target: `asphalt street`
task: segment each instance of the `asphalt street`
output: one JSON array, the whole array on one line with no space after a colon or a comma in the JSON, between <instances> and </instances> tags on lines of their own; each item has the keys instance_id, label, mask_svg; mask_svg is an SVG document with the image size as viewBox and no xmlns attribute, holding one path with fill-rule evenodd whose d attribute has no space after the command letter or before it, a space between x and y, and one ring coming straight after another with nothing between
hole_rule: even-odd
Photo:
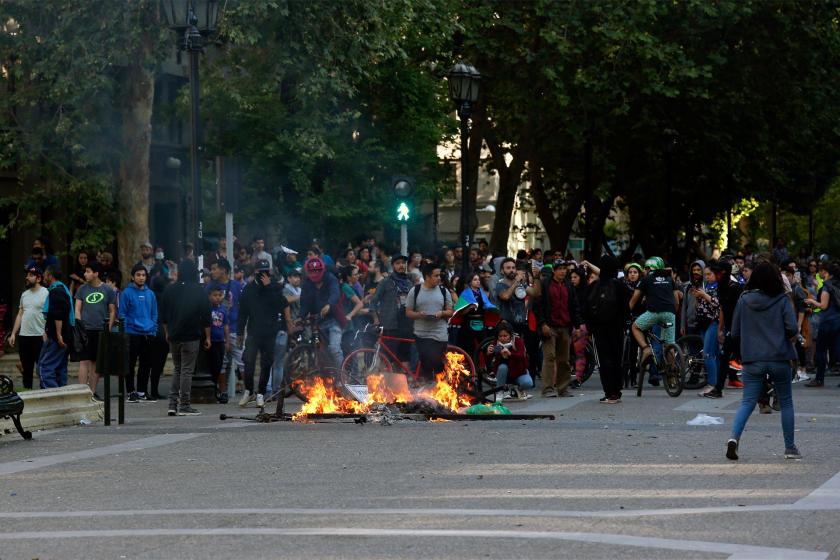
<instances>
[{"instance_id":1,"label":"asphalt street","mask_svg":"<svg viewBox=\"0 0 840 560\"><path fill-rule=\"evenodd\" d=\"M507 403L514 412L554 413L555 421L415 422L358 425L346 422L260 424L239 420L219 421L219 413L256 413L233 405L199 405L203 416L167 418L165 402L127 405L127 425L77 427L36 433L30 443L9 435L0 439L0 559L247 558L453 559L566 558L840 558L840 390L834 376L823 390L795 386L797 443L805 459L785 461L779 414L753 415L741 442L741 461L729 462L723 454L741 391L727 391L724 400L700 399L691 391L676 399L653 387L640 398L628 392L620 405L599 405L599 381L594 377L572 398ZM687 426L699 412L723 418L724 425Z\"/></svg>"}]
</instances>

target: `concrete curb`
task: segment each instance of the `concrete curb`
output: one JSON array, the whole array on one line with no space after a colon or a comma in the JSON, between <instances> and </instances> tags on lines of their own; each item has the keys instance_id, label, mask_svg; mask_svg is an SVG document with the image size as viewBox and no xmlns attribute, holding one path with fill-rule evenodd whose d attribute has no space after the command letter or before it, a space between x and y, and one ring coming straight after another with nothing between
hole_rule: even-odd
<instances>
[{"instance_id":1,"label":"concrete curb","mask_svg":"<svg viewBox=\"0 0 840 560\"><path fill-rule=\"evenodd\" d=\"M94 400L92 393L87 385L76 384L63 387L29 391L19 394L25 404L21 419L24 429L32 431L61 427L79 425L84 417L91 422L104 421L103 403ZM12 422L8 420L0 420L0 437L6 434L17 434Z\"/></svg>"}]
</instances>

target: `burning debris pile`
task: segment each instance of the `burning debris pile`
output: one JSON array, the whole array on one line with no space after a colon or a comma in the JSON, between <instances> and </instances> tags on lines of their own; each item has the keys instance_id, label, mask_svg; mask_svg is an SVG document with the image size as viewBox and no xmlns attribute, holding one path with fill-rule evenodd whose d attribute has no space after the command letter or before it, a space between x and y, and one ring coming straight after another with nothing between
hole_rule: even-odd
<instances>
[{"instance_id":1,"label":"burning debris pile","mask_svg":"<svg viewBox=\"0 0 840 560\"><path fill-rule=\"evenodd\" d=\"M470 406L472 402L467 395L471 377L470 371L464 366L465 358L463 354L451 352L446 354L446 358L443 371L437 374L434 386L411 390L403 374L371 374L367 376L367 398L362 402L344 397L340 389L336 388L331 378L316 377L308 384L299 388L307 399L300 412L291 417L296 421L305 421L308 415L337 413L354 414L434 414L458 412L461 408Z\"/></svg>"}]
</instances>

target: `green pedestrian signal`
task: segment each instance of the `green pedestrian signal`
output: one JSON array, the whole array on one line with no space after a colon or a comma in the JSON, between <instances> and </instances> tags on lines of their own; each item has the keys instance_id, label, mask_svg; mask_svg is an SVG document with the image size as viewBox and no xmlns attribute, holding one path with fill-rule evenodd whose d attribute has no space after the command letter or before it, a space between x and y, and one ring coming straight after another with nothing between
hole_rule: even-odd
<instances>
[{"instance_id":1,"label":"green pedestrian signal","mask_svg":"<svg viewBox=\"0 0 840 560\"><path fill-rule=\"evenodd\" d=\"M397 208L397 222L408 222L410 218L410 209L408 205L405 201L401 201Z\"/></svg>"}]
</instances>

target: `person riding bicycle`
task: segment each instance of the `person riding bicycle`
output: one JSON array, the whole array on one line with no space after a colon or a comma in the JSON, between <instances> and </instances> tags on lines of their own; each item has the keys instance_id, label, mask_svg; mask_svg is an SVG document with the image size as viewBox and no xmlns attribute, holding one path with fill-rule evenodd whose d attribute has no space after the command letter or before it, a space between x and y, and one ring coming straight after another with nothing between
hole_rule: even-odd
<instances>
[{"instance_id":1,"label":"person riding bicycle","mask_svg":"<svg viewBox=\"0 0 840 560\"><path fill-rule=\"evenodd\" d=\"M628 306L632 309L641 298L645 298L646 311L636 319L632 326L633 335L642 350L641 364L652 355L652 351L646 339L645 333L656 325L660 325L662 332L662 341L668 343L675 343L675 313L679 300L679 293L673 281L671 270L665 268L665 264L662 258L655 256L645 260L645 268L648 272L634 291Z\"/></svg>"},{"instance_id":2,"label":"person riding bicycle","mask_svg":"<svg viewBox=\"0 0 840 560\"><path fill-rule=\"evenodd\" d=\"M313 315L318 316L319 327L322 334L326 337L329 352L335 363L335 367L339 367L343 361L343 353L341 347L342 328L337 318L337 314L345 313L339 306L340 293L338 279L332 274L327 274L324 262L318 257L313 257L306 260L304 267L305 279L301 286L300 314L303 319Z\"/></svg>"}]
</instances>

